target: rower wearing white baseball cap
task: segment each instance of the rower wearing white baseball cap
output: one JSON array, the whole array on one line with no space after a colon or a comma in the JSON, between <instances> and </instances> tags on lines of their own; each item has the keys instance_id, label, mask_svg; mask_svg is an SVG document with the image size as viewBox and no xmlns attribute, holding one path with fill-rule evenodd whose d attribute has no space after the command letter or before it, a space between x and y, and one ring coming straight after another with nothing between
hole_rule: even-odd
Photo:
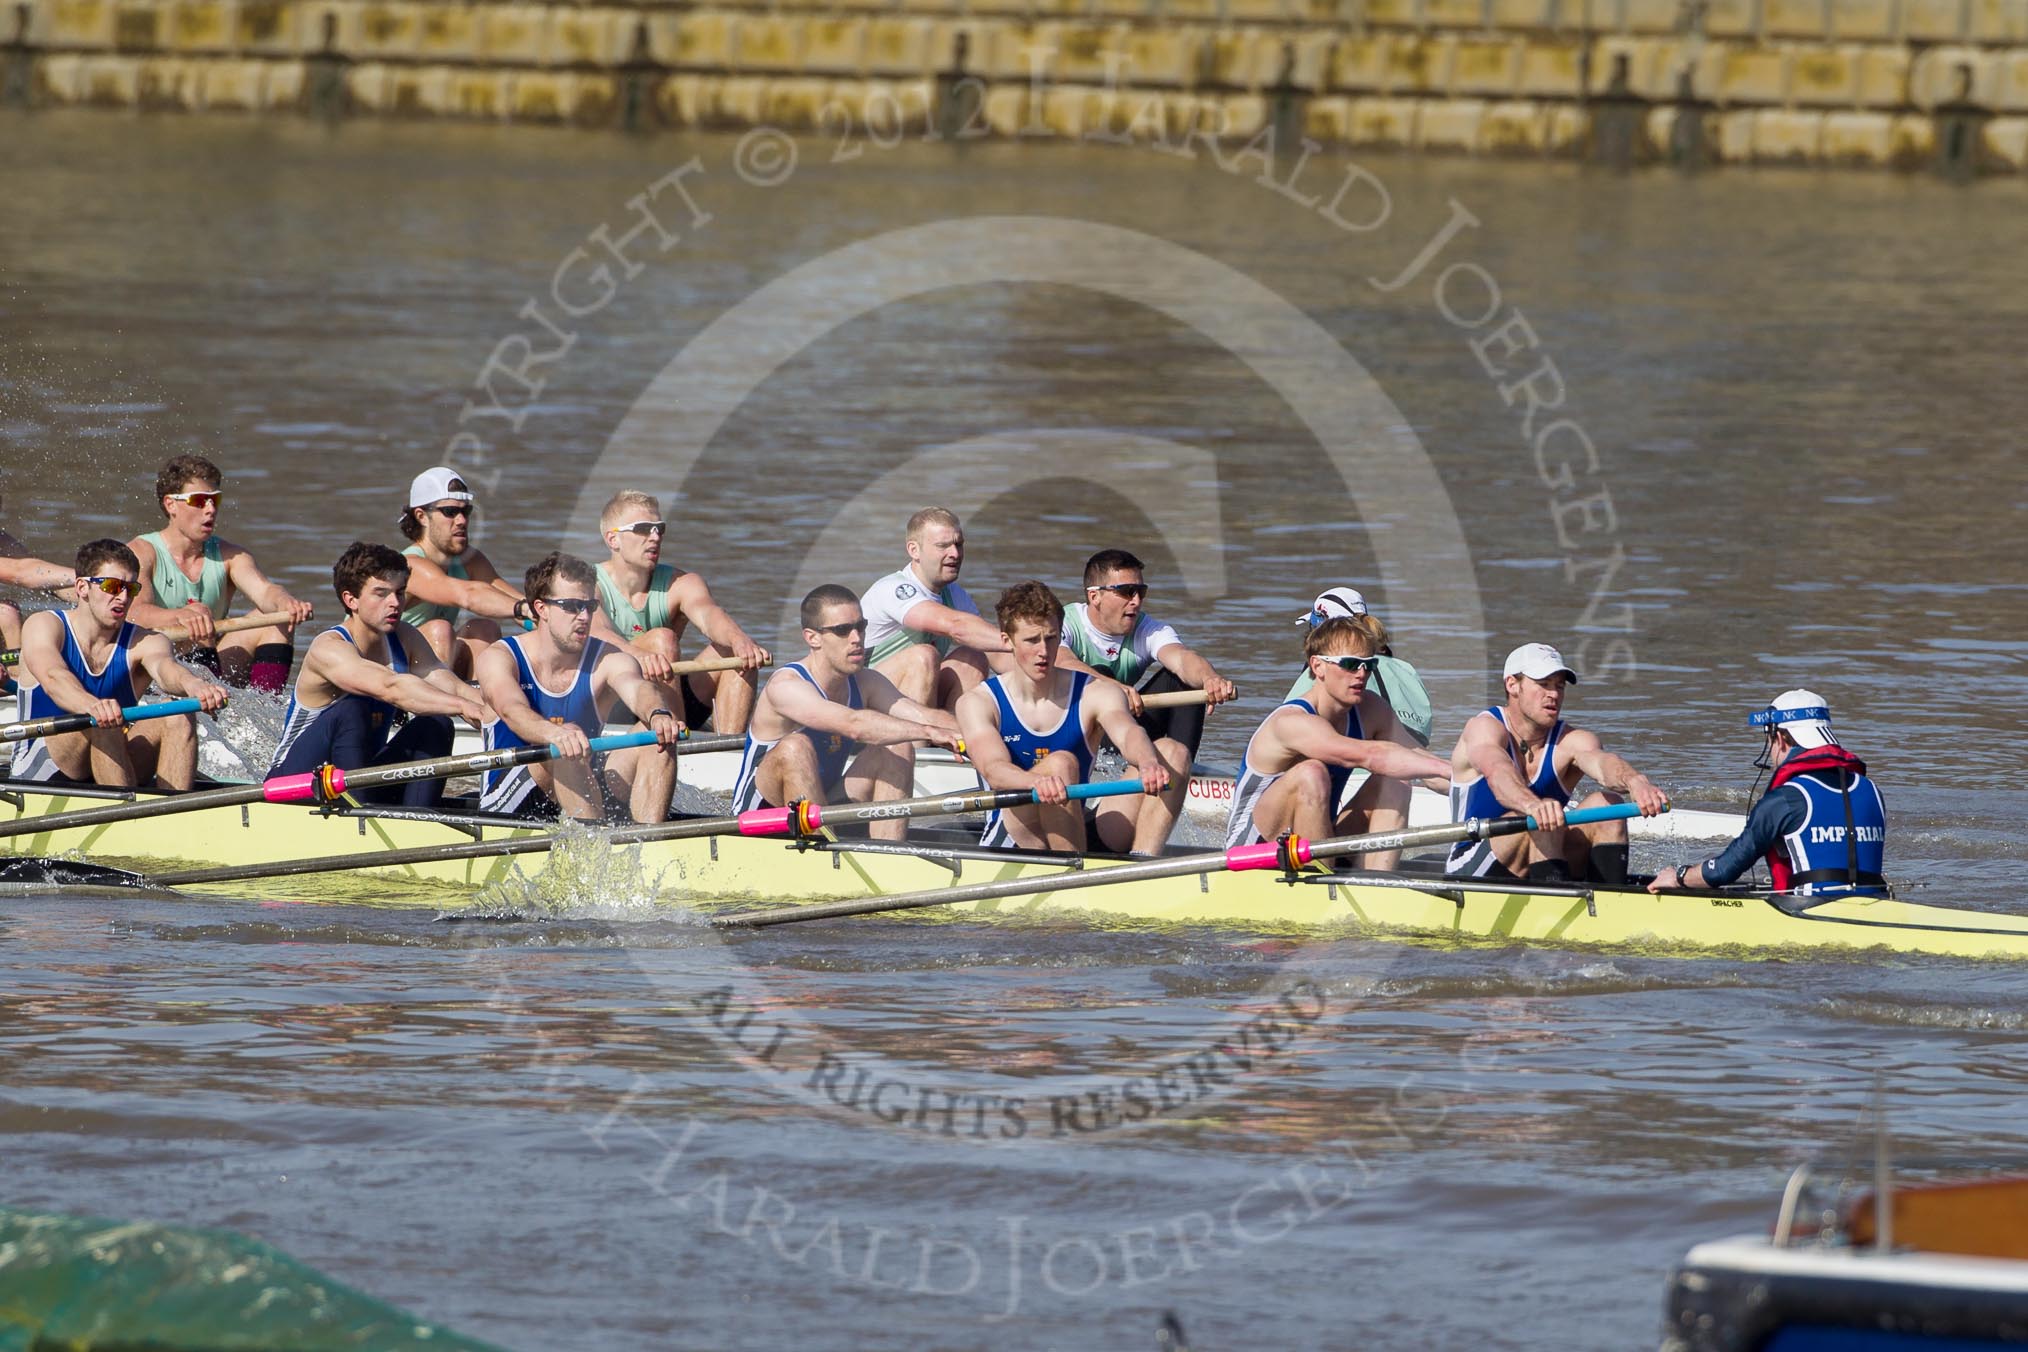
<instances>
[{"instance_id":1,"label":"rower wearing white baseball cap","mask_svg":"<svg viewBox=\"0 0 2028 1352\"><path fill-rule=\"evenodd\" d=\"M406 607L400 619L418 630L441 661L459 677L470 680L477 655L501 637L500 620L525 621L531 617L527 601L511 583L502 578L485 554L471 546L469 528L476 502L463 477L451 467L437 465L415 476L399 523L403 534L412 543L402 551L411 558ZM472 612L472 617L459 625L460 610Z\"/></svg>"},{"instance_id":2,"label":"rower wearing white baseball cap","mask_svg":"<svg viewBox=\"0 0 2028 1352\"><path fill-rule=\"evenodd\" d=\"M1620 756L1605 751L1594 733L1563 722L1561 712L1566 690L1578 677L1553 646L1532 642L1513 649L1503 667L1506 706L1489 708L1468 721L1452 755L1451 807L1454 822L1519 814L1536 818L1539 830L1455 845L1445 870L1454 875L1502 879L1582 879L1610 883L1625 882L1628 850L1624 819L1567 828L1563 814L1578 784L1588 776L1605 790L1588 795L1577 807L1599 806L1632 799L1646 817L1666 809L1667 795Z\"/></svg>"},{"instance_id":3,"label":"rower wearing white baseball cap","mask_svg":"<svg viewBox=\"0 0 2028 1352\"><path fill-rule=\"evenodd\" d=\"M1769 790L1751 809L1744 832L1718 854L1697 865L1662 869L1647 890L1725 887L1747 873L1758 858L1768 861L1774 891L1811 895L1879 895L1885 892L1883 874L1886 826L1883 799L1862 761L1839 745L1831 727L1828 702L1813 691L1795 688L1776 697L1768 707L1749 716L1749 724L1765 731L1764 753L1755 764L1775 769Z\"/></svg>"},{"instance_id":4,"label":"rower wearing white baseball cap","mask_svg":"<svg viewBox=\"0 0 2028 1352\"><path fill-rule=\"evenodd\" d=\"M1373 676L1372 688L1383 696L1403 728L1427 748L1433 728L1433 712L1429 695L1415 667L1393 655L1386 626L1372 614L1361 592L1346 585L1321 592L1298 622L1312 629L1331 618L1352 618L1367 622L1361 626L1373 637L1380 663ZM1305 698L1314 683L1307 664L1285 696L1285 701Z\"/></svg>"}]
</instances>

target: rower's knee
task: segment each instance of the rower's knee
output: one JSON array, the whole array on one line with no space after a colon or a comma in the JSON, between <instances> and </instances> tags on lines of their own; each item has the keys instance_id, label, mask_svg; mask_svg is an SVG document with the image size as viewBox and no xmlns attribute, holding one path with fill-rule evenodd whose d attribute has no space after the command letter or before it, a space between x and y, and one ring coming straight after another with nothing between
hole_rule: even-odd
<instances>
[{"instance_id":1,"label":"rower's knee","mask_svg":"<svg viewBox=\"0 0 2028 1352\"><path fill-rule=\"evenodd\" d=\"M918 643L897 652L878 665L877 670L906 695L920 703L928 701L936 687L940 663L935 647L926 643Z\"/></svg>"},{"instance_id":2,"label":"rower's knee","mask_svg":"<svg viewBox=\"0 0 2028 1352\"><path fill-rule=\"evenodd\" d=\"M473 643L488 644L499 641L502 635L500 625L490 618L475 617L468 620L458 631L458 636Z\"/></svg>"},{"instance_id":3,"label":"rower's knee","mask_svg":"<svg viewBox=\"0 0 2028 1352\"><path fill-rule=\"evenodd\" d=\"M1082 783L1083 777L1077 759L1069 751L1057 750L1051 752L1039 763L1034 768L1041 773L1055 776L1067 784Z\"/></svg>"},{"instance_id":4,"label":"rower's knee","mask_svg":"<svg viewBox=\"0 0 2028 1352\"><path fill-rule=\"evenodd\" d=\"M659 626L648 630L633 639L634 644L652 654L674 660L678 657L678 644L673 630L665 626Z\"/></svg>"},{"instance_id":5,"label":"rower's knee","mask_svg":"<svg viewBox=\"0 0 2028 1352\"><path fill-rule=\"evenodd\" d=\"M436 655L440 661L447 661L454 634L449 621L442 619L432 619L417 627L418 631Z\"/></svg>"},{"instance_id":6,"label":"rower's knee","mask_svg":"<svg viewBox=\"0 0 2028 1352\"><path fill-rule=\"evenodd\" d=\"M1290 786L1289 792L1302 803L1323 805L1330 796L1331 782L1329 768L1319 761L1307 760L1291 768L1284 776Z\"/></svg>"},{"instance_id":7,"label":"rower's knee","mask_svg":"<svg viewBox=\"0 0 2028 1352\"><path fill-rule=\"evenodd\" d=\"M796 732L781 739L768 753L768 759L774 759L784 768L814 771L817 763L815 745L806 733Z\"/></svg>"}]
</instances>

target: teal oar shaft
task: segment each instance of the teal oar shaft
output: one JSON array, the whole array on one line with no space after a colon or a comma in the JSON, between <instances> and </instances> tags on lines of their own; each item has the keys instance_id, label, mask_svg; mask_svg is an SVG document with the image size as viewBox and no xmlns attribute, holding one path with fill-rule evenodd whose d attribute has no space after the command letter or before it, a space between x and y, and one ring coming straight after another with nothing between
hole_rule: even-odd
<instances>
[{"instance_id":1,"label":"teal oar shaft","mask_svg":"<svg viewBox=\"0 0 2028 1352\"><path fill-rule=\"evenodd\" d=\"M11 742L86 730L95 726L95 720L90 714L64 714L0 725L0 742ZM121 711L123 722L130 724L150 719L197 713L202 706L195 698L158 703L124 707Z\"/></svg>"},{"instance_id":2,"label":"teal oar shaft","mask_svg":"<svg viewBox=\"0 0 2028 1352\"><path fill-rule=\"evenodd\" d=\"M1032 790L961 794L832 807L808 804L778 809L758 809L733 816L621 827L605 834L607 844L625 845L722 835L767 837L814 833L825 824L979 812L1034 802ZM533 835L247 865L159 874L154 881L166 886L233 881L543 853L555 849L561 838L554 832ZM1142 792L1140 780L1122 780L1087 786L1080 798Z\"/></svg>"},{"instance_id":3,"label":"teal oar shaft","mask_svg":"<svg viewBox=\"0 0 2028 1352\"><path fill-rule=\"evenodd\" d=\"M796 922L1042 894L1106 885L1191 876L1215 872L1297 867L1319 860L1369 852L1476 840L1535 828L1534 818L1506 817L1309 842L1297 839L1231 848L1226 851L1075 871L1041 878L1017 878L893 896L714 916L711 923L720 927L759 927ZM1575 825L1641 815L1633 803L1568 812L1565 823Z\"/></svg>"}]
</instances>

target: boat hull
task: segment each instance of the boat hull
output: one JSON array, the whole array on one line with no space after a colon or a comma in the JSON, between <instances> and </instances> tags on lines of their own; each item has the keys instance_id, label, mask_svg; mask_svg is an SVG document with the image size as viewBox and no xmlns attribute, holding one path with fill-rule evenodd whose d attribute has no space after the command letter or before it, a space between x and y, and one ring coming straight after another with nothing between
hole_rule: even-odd
<instances>
[{"instance_id":1,"label":"boat hull","mask_svg":"<svg viewBox=\"0 0 2028 1352\"><path fill-rule=\"evenodd\" d=\"M532 836L540 832L491 818L364 809L326 812L308 807L259 803L6 837L5 849L16 855L77 857L159 873L171 866L262 865L281 860L355 855L363 866L358 875L327 874L238 885L268 898L334 899L452 910L470 902L472 889L494 889L490 900L568 911L585 890L611 886L701 908L893 896L962 883L1062 876L1102 880L1110 862L1093 859L1080 869L1054 857L928 846L906 853L860 843L808 845L726 836L613 848L590 834L561 852L416 864L375 864L374 857L396 849ZM1872 949L1967 957L2028 959L2028 917L1961 910L1884 898L1826 902L1798 916L1755 894L1702 892L1655 897L1633 890L1535 888L1410 875L1307 875L1292 881L1274 873L1218 871L1190 878L1101 884L918 912L927 917L970 915L1037 920L1074 916L1081 923L1226 925L1256 931L1334 927L1385 933L1637 948L1765 951L1792 948ZM0 800L0 823L106 804L108 794L11 786ZM364 888L333 885L348 876L371 881Z\"/></svg>"}]
</instances>

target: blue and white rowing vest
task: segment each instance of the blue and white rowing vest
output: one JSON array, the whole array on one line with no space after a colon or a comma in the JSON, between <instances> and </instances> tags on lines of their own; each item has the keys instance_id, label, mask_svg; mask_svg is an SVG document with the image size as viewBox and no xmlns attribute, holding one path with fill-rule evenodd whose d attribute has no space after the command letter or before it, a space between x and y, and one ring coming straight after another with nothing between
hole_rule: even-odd
<instances>
[{"instance_id":1,"label":"blue and white rowing vest","mask_svg":"<svg viewBox=\"0 0 2028 1352\"><path fill-rule=\"evenodd\" d=\"M1068 751L1076 758L1079 782L1089 781L1094 754L1082 720L1081 701L1091 674L1071 671L1071 685L1063 716L1053 728L1042 732L1031 728L1019 717L1007 695L1000 674L989 677L986 682L998 705L1000 735L1015 766L1031 771L1053 751ZM1012 847L998 809L990 814L982 832L981 845L994 848Z\"/></svg>"},{"instance_id":2,"label":"blue and white rowing vest","mask_svg":"<svg viewBox=\"0 0 2028 1352\"><path fill-rule=\"evenodd\" d=\"M1798 773L1777 791L1799 791L1808 805L1802 825L1781 837L1776 846L1787 858L1786 878L1776 869L1776 888L1813 895L1884 891L1885 811L1881 794L1869 776L1834 769ZM1847 791L1856 849L1848 851L1846 825ZM1838 787L1843 773L1846 793Z\"/></svg>"},{"instance_id":3,"label":"blue and white rowing vest","mask_svg":"<svg viewBox=\"0 0 2028 1352\"><path fill-rule=\"evenodd\" d=\"M102 670L92 672L72 630L68 612L58 612L65 631L61 658L69 671L95 699L112 699L126 709L138 703L127 656L138 632L132 623L123 622L114 639L113 651ZM34 782L47 782L56 779L60 773L42 737L25 740L16 752L12 778ZM65 715L73 711L63 709L38 685L26 684L27 670L25 664L19 668L24 678L23 720Z\"/></svg>"},{"instance_id":4,"label":"blue and white rowing vest","mask_svg":"<svg viewBox=\"0 0 2028 1352\"><path fill-rule=\"evenodd\" d=\"M387 701L343 691L326 705L313 709L300 704L297 693L304 677L300 672L285 711L284 727L267 775L307 772L328 760L328 738L320 738L316 730L321 720L344 701L356 701L366 705L372 736L371 754L377 754L392 733L398 709ZM397 633L390 631L386 637L391 671L405 675L410 668ZM348 644L353 641L348 629L341 623L324 632L339 634ZM287 765L300 742L302 752L296 759L307 763Z\"/></svg>"},{"instance_id":5,"label":"blue and white rowing vest","mask_svg":"<svg viewBox=\"0 0 2028 1352\"><path fill-rule=\"evenodd\" d=\"M1253 742L1267 724L1266 718L1250 738L1242 760L1242 774L1236 786L1227 824L1226 847L1231 848L1263 841L1253 815L1259 800L1287 771L1269 773L1256 769L1251 758ZM1350 766L1330 766L1329 812L1334 812L1353 771ZM1351 706L1347 711L1341 734L1352 739L1365 740L1357 706ZM1267 717L1273 718L1283 709L1293 706L1313 715L1318 712L1310 701L1298 698L1287 700Z\"/></svg>"},{"instance_id":6,"label":"blue and white rowing vest","mask_svg":"<svg viewBox=\"0 0 2028 1352\"><path fill-rule=\"evenodd\" d=\"M1486 778L1482 777L1467 785L1453 784L1449 796L1452 822L1459 823L1474 819L1493 819L1508 815L1511 810L1499 802ZM1567 805L1571 796L1555 769L1555 749L1567 724L1559 719L1551 728L1544 745L1541 762L1527 787L1534 796ZM1447 872L1456 872L1481 849L1481 842L1462 841L1454 845L1447 863ZM1510 732L1507 749L1518 770L1525 768ZM1493 706L1485 711L1506 727L1502 709ZM1490 851L1478 854L1477 862L1483 865L1492 858Z\"/></svg>"},{"instance_id":7,"label":"blue and white rowing vest","mask_svg":"<svg viewBox=\"0 0 2028 1352\"><path fill-rule=\"evenodd\" d=\"M803 727L800 732L813 743L817 759L819 781L826 799L833 797L850 761L863 748L860 743L843 735ZM761 761L780 741L758 741L749 729L733 794L734 812L746 812L765 806L756 780ZM864 707L856 676L848 677L846 707L855 711ZM785 668L824 692L802 663L790 663Z\"/></svg>"},{"instance_id":8,"label":"blue and white rowing vest","mask_svg":"<svg viewBox=\"0 0 2028 1352\"><path fill-rule=\"evenodd\" d=\"M594 675L597 664L610 648L598 639L587 640L570 685L563 691L552 691L540 684L533 672L517 635L504 640L516 664L518 686L534 713L555 725L575 724L589 737L599 736L604 724L594 696ZM487 772L480 800L481 811L509 813L517 811L531 794L541 792L526 765ZM535 745L516 734L504 718L495 717L483 726L484 745L487 750L510 750Z\"/></svg>"}]
</instances>

